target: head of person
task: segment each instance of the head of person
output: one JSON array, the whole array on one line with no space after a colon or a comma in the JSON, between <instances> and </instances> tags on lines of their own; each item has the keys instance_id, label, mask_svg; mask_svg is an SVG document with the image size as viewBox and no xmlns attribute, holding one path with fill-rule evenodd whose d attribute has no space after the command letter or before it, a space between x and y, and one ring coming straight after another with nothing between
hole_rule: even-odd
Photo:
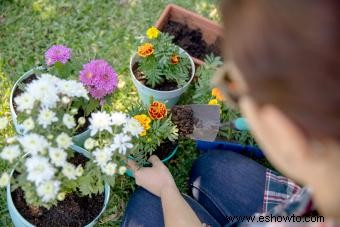
<instances>
[{"instance_id":1,"label":"head of person","mask_svg":"<svg viewBox=\"0 0 340 227\"><path fill-rule=\"evenodd\" d=\"M224 0L221 7L221 12L225 28L226 72L218 79L222 90L237 103L241 111L249 122L253 134L265 152L267 157L278 170L302 184L311 187L318 211L328 216L340 218L340 157L340 1L336 0Z\"/></svg>"}]
</instances>

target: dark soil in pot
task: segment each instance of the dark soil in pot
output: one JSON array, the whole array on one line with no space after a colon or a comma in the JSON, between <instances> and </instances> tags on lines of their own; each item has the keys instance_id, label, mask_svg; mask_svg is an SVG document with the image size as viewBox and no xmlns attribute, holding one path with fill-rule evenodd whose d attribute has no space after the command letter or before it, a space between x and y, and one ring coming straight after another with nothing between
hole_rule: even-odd
<instances>
[{"instance_id":1,"label":"dark soil in pot","mask_svg":"<svg viewBox=\"0 0 340 227\"><path fill-rule=\"evenodd\" d=\"M179 131L179 135L183 137L185 137L188 135L192 134L194 130L194 126L195 122L192 108L189 106L174 106L171 110L172 116L171 120L177 127Z\"/></svg>"},{"instance_id":2,"label":"dark soil in pot","mask_svg":"<svg viewBox=\"0 0 340 227\"><path fill-rule=\"evenodd\" d=\"M154 155L158 156L160 160L163 160L167 158L174 150L177 147L178 143L176 142L172 142L168 140L168 141L163 142L157 149L153 154Z\"/></svg>"},{"instance_id":3,"label":"dark soil in pot","mask_svg":"<svg viewBox=\"0 0 340 227\"><path fill-rule=\"evenodd\" d=\"M12 194L13 201L17 209L24 218L29 222L34 225L38 227L61 227L59 226L68 227L82 227L88 224L94 220L100 213L103 207L104 201L104 194L92 196L93 197L78 197L76 193L68 194L64 201L60 202L49 210L42 208L32 209L25 203L24 192L20 188L15 190ZM70 162L76 165L82 164L84 166L87 159L80 154L76 153L74 157L70 159Z\"/></svg>"},{"instance_id":4,"label":"dark soil in pot","mask_svg":"<svg viewBox=\"0 0 340 227\"><path fill-rule=\"evenodd\" d=\"M176 82L172 81L165 81L161 84L155 86L157 87L150 88L155 90L164 91L170 91L178 89L178 86ZM146 83L146 79L144 79L144 74L137 68L139 67L138 63L135 63L132 68L134 74L137 80L141 82L144 85L148 87L149 87Z\"/></svg>"},{"instance_id":5,"label":"dark soil in pot","mask_svg":"<svg viewBox=\"0 0 340 227\"><path fill-rule=\"evenodd\" d=\"M199 59L204 59L206 55L215 54L213 55L222 57L221 49L222 45L222 40L217 38L216 42L210 45L205 42L201 30L197 29L195 30L190 28L186 25L173 21L169 20L162 30L162 31L174 36L174 43L181 47L185 50L192 56Z\"/></svg>"}]
</instances>

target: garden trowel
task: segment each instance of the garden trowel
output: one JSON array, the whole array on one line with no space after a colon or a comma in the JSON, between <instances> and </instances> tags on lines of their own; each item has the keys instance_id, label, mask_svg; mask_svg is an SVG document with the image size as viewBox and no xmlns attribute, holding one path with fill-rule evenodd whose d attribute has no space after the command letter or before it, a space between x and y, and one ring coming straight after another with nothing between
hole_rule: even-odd
<instances>
[{"instance_id":1,"label":"garden trowel","mask_svg":"<svg viewBox=\"0 0 340 227\"><path fill-rule=\"evenodd\" d=\"M217 105L193 104L188 106L193 110L194 124L194 128L193 133L188 136L194 140L209 141L215 141L216 138L221 127L230 127L240 131L244 131L248 130L248 125L245 118L239 118L233 121L234 122L221 123L221 112L220 107L221 106Z\"/></svg>"}]
</instances>

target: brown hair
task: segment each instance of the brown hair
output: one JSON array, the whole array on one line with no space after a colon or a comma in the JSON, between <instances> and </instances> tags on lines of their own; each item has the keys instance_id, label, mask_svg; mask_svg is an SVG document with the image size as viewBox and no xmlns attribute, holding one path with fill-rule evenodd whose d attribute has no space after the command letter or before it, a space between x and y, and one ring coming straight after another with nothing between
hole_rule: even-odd
<instances>
[{"instance_id":1,"label":"brown hair","mask_svg":"<svg viewBox=\"0 0 340 227\"><path fill-rule=\"evenodd\" d=\"M321 139L330 139L340 141L340 1L336 0L225 0L222 4L222 14L226 32L227 48L230 52L233 60L243 75L249 89L249 94L260 104L270 103L278 107L310 136Z\"/></svg>"}]
</instances>

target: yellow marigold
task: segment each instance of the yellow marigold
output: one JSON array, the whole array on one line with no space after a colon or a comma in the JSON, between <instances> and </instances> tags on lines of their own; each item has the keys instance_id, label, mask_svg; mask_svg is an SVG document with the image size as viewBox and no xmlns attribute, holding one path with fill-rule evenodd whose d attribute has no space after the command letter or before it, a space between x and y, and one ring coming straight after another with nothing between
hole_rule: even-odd
<instances>
[{"instance_id":1,"label":"yellow marigold","mask_svg":"<svg viewBox=\"0 0 340 227\"><path fill-rule=\"evenodd\" d=\"M147 132L151 127L150 125L151 121L151 120L147 115L143 114L142 115L138 115L134 116L135 121L136 120L143 126L144 130L141 134L140 132L140 136L145 136Z\"/></svg>"},{"instance_id":2,"label":"yellow marigold","mask_svg":"<svg viewBox=\"0 0 340 227\"><path fill-rule=\"evenodd\" d=\"M154 48L152 44L150 43L146 43L138 47L138 55L145 58L146 57L147 57L153 54L154 52Z\"/></svg>"},{"instance_id":3,"label":"yellow marigold","mask_svg":"<svg viewBox=\"0 0 340 227\"><path fill-rule=\"evenodd\" d=\"M225 100L224 99L222 92L217 88L213 88L211 93L214 98L215 96L217 100L221 101Z\"/></svg>"},{"instance_id":4,"label":"yellow marigold","mask_svg":"<svg viewBox=\"0 0 340 227\"><path fill-rule=\"evenodd\" d=\"M153 39L158 38L159 34L160 31L155 27L153 26L151 27L147 30L146 34L149 39Z\"/></svg>"},{"instance_id":5,"label":"yellow marigold","mask_svg":"<svg viewBox=\"0 0 340 227\"><path fill-rule=\"evenodd\" d=\"M217 99L213 99L209 101L209 105L219 105L219 104Z\"/></svg>"}]
</instances>

